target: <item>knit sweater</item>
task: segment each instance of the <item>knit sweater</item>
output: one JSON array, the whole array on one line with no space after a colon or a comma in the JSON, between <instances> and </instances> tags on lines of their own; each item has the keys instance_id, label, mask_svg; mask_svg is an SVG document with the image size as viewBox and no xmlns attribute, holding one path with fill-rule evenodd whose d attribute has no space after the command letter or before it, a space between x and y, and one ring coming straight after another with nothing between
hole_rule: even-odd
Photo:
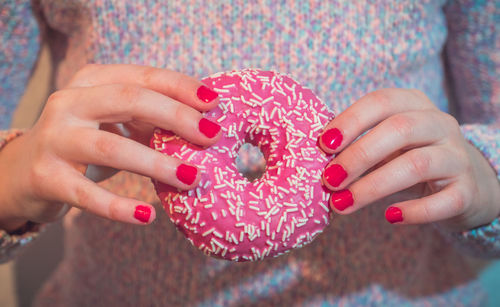
<instances>
[{"instance_id":1,"label":"knit sweater","mask_svg":"<svg viewBox=\"0 0 500 307\"><path fill-rule=\"evenodd\" d=\"M337 115L367 92L386 87L415 88L421 90L443 111L454 105L465 137L482 152L496 172L500 175L500 1L453 0L323 1L229 0L225 1L95 0L28 1L8 0L0 5L0 129L7 129L36 59L41 41L47 39L53 53L56 87L61 89L76 71L87 63L119 63L142 64L168 68L200 78L219 71L253 67L287 74L312 89ZM41 306L119 306L294 305L479 305L485 300L473 261L462 251L481 256L500 256L500 223L498 219L488 225L461 233L449 233L432 225L394 227L383 219L383 208L397 200L417 197L409 191L377 202L351 215L334 217L330 226L310 245L280 257L253 263L232 263L207 257L190 245L162 213L152 226L140 228L102 219L81 211L65 217L64 259L38 295L37 304ZM102 184L117 193L159 204L149 179L123 172Z\"/></svg>"}]
</instances>

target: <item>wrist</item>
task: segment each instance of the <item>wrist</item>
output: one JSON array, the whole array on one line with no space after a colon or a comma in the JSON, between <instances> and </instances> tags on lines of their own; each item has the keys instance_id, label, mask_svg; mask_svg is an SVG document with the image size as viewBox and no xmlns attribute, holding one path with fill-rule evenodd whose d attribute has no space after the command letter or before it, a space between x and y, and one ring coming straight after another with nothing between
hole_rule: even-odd
<instances>
[{"instance_id":1,"label":"wrist","mask_svg":"<svg viewBox=\"0 0 500 307\"><path fill-rule=\"evenodd\" d=\"M12 185L12 178L7 178L8 174L12 174L10 167L13 165L18 155L11 153L12 145L16 145L17 141L21 139L24 131L18 130L5 131L0 132L0 185L3 189L0 189L0 229L10 233L15 232L27 225L28 221L27 219L19 216L16 212L20 205L13 200L12 193L13 189Z\"/></svg>"}]
</instances>

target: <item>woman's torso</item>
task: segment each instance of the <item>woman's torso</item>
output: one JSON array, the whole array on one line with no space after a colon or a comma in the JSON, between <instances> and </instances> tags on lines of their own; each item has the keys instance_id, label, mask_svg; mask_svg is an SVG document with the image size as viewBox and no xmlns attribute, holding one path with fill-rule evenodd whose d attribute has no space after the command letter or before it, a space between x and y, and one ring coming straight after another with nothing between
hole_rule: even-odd
<instances>
[{"instance_id":1,"label":"woman's torso","mask_svg":"<svg viewBox=\"0 0 500 307\"><path fill-rule=\"evenodd\" d=\"M168 68L201 78L219 71L253 67L285 73L312 89L337 114L368 92L385 87L417 88L423 91L444 111L447 107L440 54L446 38L446 23L442 10L443 1L250 1L226 1L216 4L209 1L40 1L39 5L50 27L62 33L50 42L58 52L57 86L62 88L75 71L86 63L119 63L142 64ZM395 200L383 200L349 216L335 217L329 227L312 244L285 256L256 263L231 263L208 258L191 246L162 213L153 226L139 228L99 219L84 213L73 215L66 222L65 259L39 296L38 304L101 305L228 305L308 305L314 303L349 303L363 305L399 305L407 302L445 304L476 302L483 295L474 281L476 273L465 259L451 248L431 226L395 227L386 223L383 217L384 207ZM157 202L150 181L135 175L121 173L104 185L127 196ZM410 197L411 193L397 197Z\"/></svg>"}]
</instances>

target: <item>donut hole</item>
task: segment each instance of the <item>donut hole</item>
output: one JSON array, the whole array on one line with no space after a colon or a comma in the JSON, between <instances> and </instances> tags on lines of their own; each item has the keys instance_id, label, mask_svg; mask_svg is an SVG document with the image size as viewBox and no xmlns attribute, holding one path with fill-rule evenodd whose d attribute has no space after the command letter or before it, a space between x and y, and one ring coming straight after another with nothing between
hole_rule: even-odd
<instances>
[{"instance_id":1,"label":"donut hole","mask_svg":"<svg viewBox=\"0 0 500 307\"><path fill-rule=\"evenodd\" d=\"M245 142L239 149L237 155L235 159L236 166L241 175L251 181L261 178L265 172L266 168L266 160L263 153L258 146L254 146L251 142Z\"/></svg>"}]
</instances>

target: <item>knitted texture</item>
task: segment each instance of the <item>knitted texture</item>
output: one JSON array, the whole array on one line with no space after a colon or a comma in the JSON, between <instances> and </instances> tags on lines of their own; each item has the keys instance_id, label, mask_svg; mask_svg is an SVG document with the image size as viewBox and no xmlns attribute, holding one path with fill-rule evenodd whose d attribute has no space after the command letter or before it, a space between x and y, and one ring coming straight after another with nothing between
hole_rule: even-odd
<instances>
[{"instance_id":1,"label":"knitted texture","mask_svg":"<svg viewBox=\"0 0 500 307\"><path fill-rule=\"evenodd\" d=\"M8 0L1 3L0 8L0 40L1 44L0 51L0 129L7 129L10 125L13 113L22 94L37 56L39 48L39 30L36 22L30 9L31 7L29 1L16 1Z\"/></svg>"},{"instance_id":2,"label":"knitted texture","mask_svg":"<svg viewBox=\"0 0 500 307\"><path fill-rule=\"evenodd\" d=\"M293 1L251 0L205 1L39 0L34 2L44 21L40 26L56 29L62 36L50 41L59 64L55 81L60 89L84 63L131 63L166 67L200 78L216 72L251 67L277 71L289 75L311 89L337 114L368 92L385 87L415 88L424 92L441 110L446 111L448 103L441 55L445 44L444 57L451 68L450 88L460 113L466 137L483 152L497 172L500 164L495 123L499 121L498 39L499 1L458 0L454 1L408 0L376 1ZM484 295L476 279L477 271L469 259L446 242L432 226L393 227L384 221L383 212L388 204L417 196L410 191L375 203L352 215L339 217L311 244L286 256L255 263L236 264L211 259L192 248L162 213L152 226L139 228L108 221L83 213L67 220L64 260L40 293L38 301L39 306L78 305L110 306L118 303L123 306L288 305L463 305L480 306L484 301ZM15 24L24 40L14 41L2 36L7 52L36 54L38 39L36 26L24 1L8 0L8 15L2 14L1 35L5 32L5 24ZM0 62L0 75L7 80L21 78L22 82L1 82L0 105L10 114L23 89L31 64L20 57ZM149 201L157 199L148 180L128 173L121 173L102 185L123 195ZM469 232L459 237L477 253L487 255L486 249L499 250L496 220L486 238L481 231Z\"/></svg>"}]
</instances>

